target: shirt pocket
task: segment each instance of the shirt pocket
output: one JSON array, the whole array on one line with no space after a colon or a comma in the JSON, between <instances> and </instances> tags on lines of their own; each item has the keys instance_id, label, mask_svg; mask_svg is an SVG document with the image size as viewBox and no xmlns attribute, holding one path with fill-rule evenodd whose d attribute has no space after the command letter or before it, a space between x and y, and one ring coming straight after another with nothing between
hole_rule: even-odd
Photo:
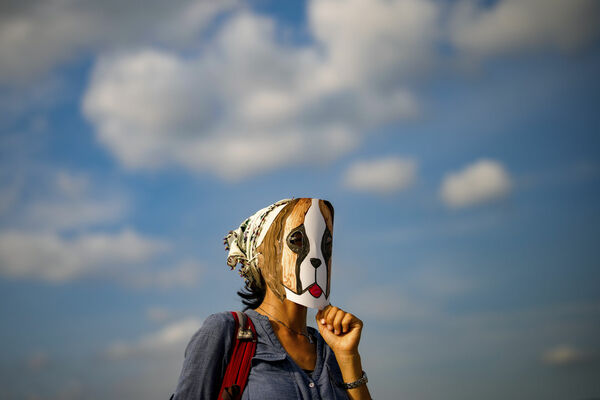
<instances>
[{"instance_id":1,"label":"shirt pocket","mask_svg":"<svg viewBox=\"0 0 600 400\"><path fill-rule=\"evenodd\" d=\"M280 354L264 353L255 355L252 360L250 373L248 379L247 385L242 397L243 400L256 400L275 399L279 398L286 399L292 399L301 397L298 391L297 385L290 370L289 362L285 354Z\"/></svg>"}]
</instances>

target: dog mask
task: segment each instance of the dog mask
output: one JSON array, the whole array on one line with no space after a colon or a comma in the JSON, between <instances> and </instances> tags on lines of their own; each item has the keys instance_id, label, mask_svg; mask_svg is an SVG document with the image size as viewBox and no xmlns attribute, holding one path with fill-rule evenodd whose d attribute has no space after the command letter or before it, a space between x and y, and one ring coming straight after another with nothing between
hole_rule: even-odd
<instances>
[{"instance_id":1,"label":"dog mask","mask_svg":"<svg viewBox=\"0 0 600 400\"><path fill-rule=\"evenodd\" d=\"M333 228L333 208L328 201L308 198L300 198L289 201L282 210L278 213L257 249L257 255L258 266L265 281L274 293L282 300L286 298L291 301L307 307L321 309L329 303L331 271L332 238Z\"/></svg>"}]
</instances>

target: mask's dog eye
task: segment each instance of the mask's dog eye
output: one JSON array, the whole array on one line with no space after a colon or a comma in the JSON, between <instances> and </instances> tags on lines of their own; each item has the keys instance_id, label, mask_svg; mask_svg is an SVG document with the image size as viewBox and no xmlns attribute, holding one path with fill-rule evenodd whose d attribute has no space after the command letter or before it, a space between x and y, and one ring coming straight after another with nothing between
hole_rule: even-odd
<instances>
[{"instance_id":1,"label":"mask's dog eye","mask_svg":"<svg viewBox=\"0 0 600 400\"><path fill-rule=\"evenodd\" d=\"M304 229L304 223L291 231L288 235L287 239L285 240L288 246L294 253L298 254L298 258L299 262L302 262L310 250L310 244L308 238Z\"/></svg>"},{"instance_id":2,"label":"mask's dog eye","mask_svg":"<svg viewBox=\"0 0 600 400\"><path fill-rule=\"evenodd\" d=\"M322 241L321 247L322 253L325 259L327 260L331 257L332 249L332 236L328 229L326 229L323 236Z\"/></svg>"},{"instance_id":3,"label":"mask's dog eye","mask_svg":"<svg viewBox=\"0 0 600 400\"><path fill-rule=\"evenodd\" d=\"M302 247L303 241L303 237L302 232L298 231L296 231L291 234L288 239L288 243L292 246L297 247Z\"/></svg>"},{"instance_id":4,"label":"mask's dog eye","mask_svg":"<svg viewBox=\"0 0 600 400\"><path fill-rule=\"evenodd\" d=\"M298 259L302 259L308 254L310 247L309 241L306 235L304 225L300 225L300 226L291 231L287 237L286 241L289 248L301 258Z\"/></svg>"}]
</instances>

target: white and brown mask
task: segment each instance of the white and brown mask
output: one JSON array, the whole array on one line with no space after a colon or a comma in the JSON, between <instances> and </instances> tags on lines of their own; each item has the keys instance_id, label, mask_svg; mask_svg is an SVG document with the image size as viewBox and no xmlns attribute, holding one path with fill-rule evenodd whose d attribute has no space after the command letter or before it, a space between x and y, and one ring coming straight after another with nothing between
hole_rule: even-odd
<instances>
[{"instance_id":1,"label":"white and brown mask","mask_svg":"<svg viewBox=\"0 0 600 400\"><path fill-rule=\"evenodd\" d=\"M290 201L277 216L271 225L264 239L258 248L258 265L266 283L280 299L286 298L291 301L308 307L321 309L329 304L331 271L332 238L333 228L333 207L328 201L309 198L298 198Z\"/></svg>"}]
</instances>

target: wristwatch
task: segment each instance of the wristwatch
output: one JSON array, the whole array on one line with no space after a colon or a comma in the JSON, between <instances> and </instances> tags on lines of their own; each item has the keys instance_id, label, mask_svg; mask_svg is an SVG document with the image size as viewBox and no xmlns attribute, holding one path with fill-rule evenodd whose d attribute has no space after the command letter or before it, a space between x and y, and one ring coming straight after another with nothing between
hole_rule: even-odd
<instances>
[{"instance_id":1,"label":"wristwatch","mask_svg":"<svg viewBox=\"0 0 600 400\"><path fill-rule=\"evenodd\" d=\"M362 373L362 377L355 381L350 383L346 383L344 382L337 384L341 387L345 389L351 389L356 388L367 383L368 382L368 378L366 373L363 369Z\"/></svg>"}]
</instances>

